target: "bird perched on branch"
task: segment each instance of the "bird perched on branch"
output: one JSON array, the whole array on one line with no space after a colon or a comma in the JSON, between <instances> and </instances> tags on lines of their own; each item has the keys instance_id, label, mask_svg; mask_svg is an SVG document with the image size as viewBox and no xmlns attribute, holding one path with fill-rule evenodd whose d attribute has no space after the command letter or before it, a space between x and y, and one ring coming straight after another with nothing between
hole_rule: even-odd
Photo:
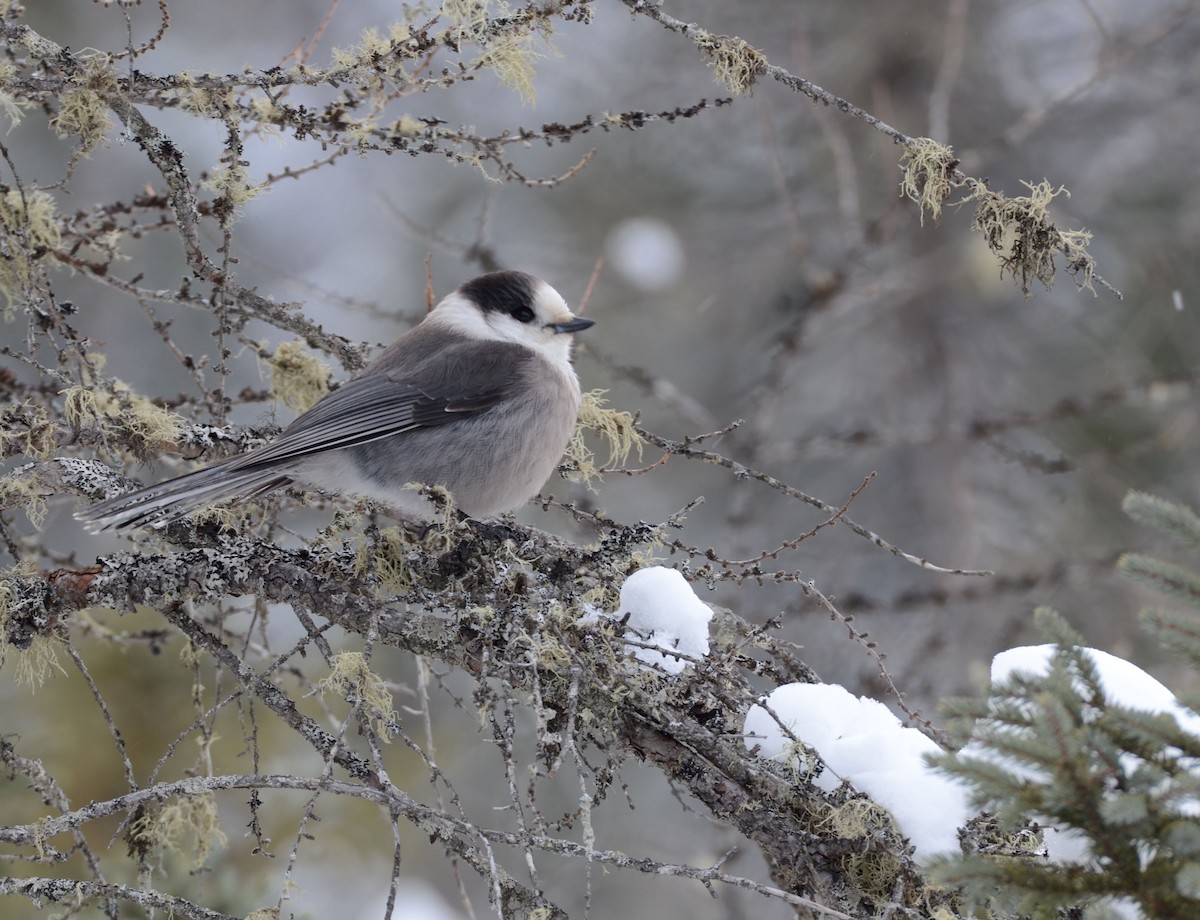
<instances>
[{"instance_id":1,"label":"bird perched on branch","mask_svg":"<svg viewBox=\"0 0 1200 920\"><path fill-rule=\"evenodd\" d=\"M157 485L100 502L75 514L91 531L126 531L142 525L161 526L206 505L263 494L293 484L378 500L412 521L428 519L433 509L420 486L443 486L451 493L457 507L474 518L487 518L515 509L537 493L557 465L574 429L581 392L571 361L573 334L592 326L595 321L574 316L556 290L540 278L516 271L488 273L470 280L439 302L418 325L397 339L367 368L302 414L271 443Z\"/></svg>"}]
</instances>

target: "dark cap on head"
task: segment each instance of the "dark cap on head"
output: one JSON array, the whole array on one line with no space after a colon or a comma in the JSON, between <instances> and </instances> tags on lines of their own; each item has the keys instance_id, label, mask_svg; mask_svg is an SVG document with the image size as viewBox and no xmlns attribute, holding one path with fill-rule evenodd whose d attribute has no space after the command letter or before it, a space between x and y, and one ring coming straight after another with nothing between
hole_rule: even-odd
<instances>
[{"instance_id":1,"label":"dark cap on head","mask_svg":"<svg viewBox=\"0 0 1200 920\"><path fill-rule=\"evenodd\" d=\"M530 274L517 271L499 271L479 276L463 284L459 289L461 293L472 300L485 312L494 312L512 315L521 308L533 309L536 292L539 280Z\"/></svg>"}]
</instances>

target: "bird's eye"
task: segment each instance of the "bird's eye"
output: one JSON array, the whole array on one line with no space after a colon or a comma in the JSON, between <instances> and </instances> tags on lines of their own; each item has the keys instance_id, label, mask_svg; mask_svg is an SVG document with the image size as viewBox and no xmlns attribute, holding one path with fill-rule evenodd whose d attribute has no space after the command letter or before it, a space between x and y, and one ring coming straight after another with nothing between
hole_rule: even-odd
<instances>
[{"instance_id":1,"label":"bird's eye","mask_svg":"<svg viewBox=\"0 0 1200 920\"><path fill-rule=\"evenodd\" d=\"M521 306L514 310L511 314L516 320L522 323L528 323L534 319L535 315L534 310L527 306Z\"/></svg>"}]
</instances>

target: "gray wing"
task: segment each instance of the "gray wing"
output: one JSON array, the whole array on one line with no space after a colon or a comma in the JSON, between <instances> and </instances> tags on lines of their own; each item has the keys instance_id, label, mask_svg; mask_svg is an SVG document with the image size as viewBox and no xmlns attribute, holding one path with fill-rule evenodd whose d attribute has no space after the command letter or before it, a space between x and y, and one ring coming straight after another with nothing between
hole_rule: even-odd
<instances>
[{"instance_id":1,"label":"gray wing","mask_svg":"<svg viewBox=\"0 0 1200 920\"><path fill-rule=\"evenodd\" d=\"M159 525L178 518L206 504L269 491L290 483L289 463L324 451L364 444L482 412L512 397L519 381L528 375L533 352L515 344L480 341L430 332L419 327L390 346L370 367L296 419L274 442L247 453L142 490L103 501L76 514L93 530L128 530L146 523Z\"/></svg>"},{"instance_id":2,"label":"gray wing","mask_svg":"<svg viewBox=\"0 0 1200 920\"><path fill-rule=\"evenodd\" d=\"M416 429L445 424L463 416L480 413L509 398L531 355L528 349L512 343L464 339L410 362L416 341L398 350L389 349L359 376L348 381L295 420L274 442L232 460L230 468L241 469L269 466L321 452L365 444Z\"/></svg>"}]
</instances>

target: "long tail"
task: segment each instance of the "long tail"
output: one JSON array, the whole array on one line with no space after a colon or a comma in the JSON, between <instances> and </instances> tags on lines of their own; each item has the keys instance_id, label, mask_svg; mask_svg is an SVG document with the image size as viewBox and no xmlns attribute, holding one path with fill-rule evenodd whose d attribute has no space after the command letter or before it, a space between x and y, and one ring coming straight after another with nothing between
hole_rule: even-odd
<instances>
[{"instance_id":1,"label":"long tail","mask_svg":"<svg viewBox=\"0 0 1200 920\"><path fill-rule=\"evenodd\" d=\"M276 466L241 468L230 468L245 456L230 459L147 488L106 500L76 512L75 517L94 533L110 530L124 532L146 524L159 527L184 516L201 507L234 498L258 495L289 484L292 480Z\"/></svg>"}]
</instances>

